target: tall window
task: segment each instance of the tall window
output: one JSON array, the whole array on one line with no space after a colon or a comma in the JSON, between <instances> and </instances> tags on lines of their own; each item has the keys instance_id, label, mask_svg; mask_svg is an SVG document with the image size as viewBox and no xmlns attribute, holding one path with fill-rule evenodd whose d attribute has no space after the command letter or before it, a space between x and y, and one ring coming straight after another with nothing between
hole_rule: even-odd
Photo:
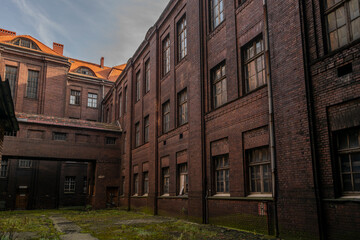
<instances>
[{"instance_id":1,"label":"tall window","mask_svg":"<svg viewBox=\"0 0 360 240\"><path fill-rule=\"evenodd\" d=\"M146 61L145 66L145 93L149 92L150 90L150 59Z\"/></svg>"},{"instance_id":2,"label":"tall window","mask_svg":"<svg viewBox=\"0 0 360 240\"><path fill-rule=\"evenodd\" d=\"M64 188L64 192L67 193L73 193L75 192L75 188L76 184L75 177L73 176L67 176L66 178L65 176Z\"/></svg>"},{"instance_id":3,"label":"tall window","mask_svg":"<svg viewBox=\"0 0 360 240\"><path fill-rule=\"evenodd\" d=\"M36 99L37 98L38 86L39 76L39 72L37 71L29 70L28 73L27 90L26 95L28 98L32 98Z\"/></svg>"},{"instance_id":4,"label":"tall window","mask_svg":"<svg viewBox=\"0 0 360 240\"><path fill-rule=\"evenodd\" d=\"M0 177L5 178L3 177L7 177L8 161L9 160L3 159L2 159L0 163Z\"/></svg>"},{"instance_id":5,"label":"tall window","mask_svg":"<svg viewBox=\"0 0 360 240\"><path fill-rule=\"evenodd\" d=\"M229 162L227 154L222 156L218 156L214 158L215 170L216 189L216 193L229 193Z\"/></svg>"},{"instance_id":6,"label":"tall window","mask_svg":"<svg viewBox=\"0 0 360 240\"><path fill-rule=\"evenodd\" d=\"M149 141L149 123L150 125L149 120L149 116L146 116L144 119L144 143L150 142Z\"/></svg>"},{"instance_id":7,"label":"tall window","mask_svg":"<svg viewBox=\"0 0 360 240\"><path fill-rule=\"evenodd\" d=\"M177 27L178 31L178 61L181 61L187 54L187 34L186 21L186 17L183 17L179 22Z\"/></svg>"},{"instance_id":8,"label":"tall window","mask_svg":"<svg viewBox=\"0 0 360 240\"><path fill-rule=\"evenodd\" d=\"M141 83L141 75L139 70L136 75L136 101L139 101L140 99L140 95L141 93L140 94L141 85L140 87Z\"/></svg>"},{"instance_id":9,"label":"tall window","mask_svg":"<svg viewBox=\"0 0 360 240\"><path fill-rule=\"evenodd\" d=\"M178 125L180 126L188 122L188 116L187 118L188 113L187 102L187 89L185 89L179 93L178 96Z\"/></svg>"},{"instance_id":10,"label":"tall window","mask_svg":"<svg viewBox=\"0 0 360 240\"><path fill-rule=\"evenodd\" d=\"M162 107L162 128L164 134L170 130L170 102L168 101L164 103Z\"/></svg>"},{"instance_id":11,"label":"tall window","mask_svg":"<svg viewBox=\"0 0 360 240\"><path fill-rule=\"evenodd\" d=\"M244 68L245 76L246 92L251 91L265 84L266 83L265 70L265 66L264 55L263 50L264 50L262 38L258 38L247 45L244 50Z\"/></svg>"},{"instance_id":12,"label":"tall window","mask_svg":"<svg viewBox=\"0 0 360 240\"><path fill-rule=\"evenodd\" d=\"M179 185L178 187L179 195L186 195L188 192L188 172L187 163L182 164L178 165L178 172L179 176L178 177Z\"/></svg>"},{"instance_id":13,"label":"tall window","mask_svg":"<svg viewBox=\"0 0 360 240\"><path fill-rule=\"evenodd\" d=\"M5 80L8 80L9 82L12 97L14 97L15 93L16 82L17 78L17 67L10 66L6 66Z\"/></svg>"},{"instance_id":14,"label":"tall window","mask_svg":"<svg viewBox=\"0 0 360 240\"><path fill-rule=\"evenodd\" d=\"M149 181L148 172L144 172L143 175L143 195L147 195L149 191Z\"/></svg>"},{"instance_id":15,"label":"tall window","mask_svg":"<svg viewBox=\"0 0 360 240\"><path fill-rule=\"evenodd\" d=\"M337 152L340 169L341 182L343 193L347 194L360 193L360 128L356 128L358 129L354 129L343 131L337 134Z\"/></svg>"},{"instance_id":16,"label":"tall window","mask_svg":"<svg viewBox=\"0 0 360 240\"><path fill-rule=\"evenodd\" d=\"M263 148L252 149L247 151L247 156L249 169L249 173L250 193L271 193L271 175L270 160L268 152L268 147L261 147Z\"/></svg>"},{"instance_id":17,"label":"tall window","mask_svg":"<svg viewBox=\"0 0 360 240\"><path fill-rule=\"evenodd\" d=\"M87 106L93 108L97 108L97 101L98 95L93 93L88 93L88 101Z\"/></svg>"},{"instance_id":18,"label":"tall window","mask_svg":"<svg viewBox=\"0 0 360 240\"><path fill-rule=\"evenodd\" d=\"M328 39L330 50L334 50L347 44L348 43L360 38L360 0L326 0L325 8L325 12L327 23L327 27Z\"/></svg>"},{"instance_id":19,"label":"tall window","mask_svg":"<svg viewBox=\"0 0 360 240\"><path fill-rule=\"evenodd\" d=\"M139 189L139 179L138 174L134 174L134 195L138 195L139 191L138 193Z\"/></svg>"},{"instance_id":20,"label":"tall window","mask_svg":"<svg viewBox=\"0 0 360 240\"><path fill-rule=\"evenodd\" d=\"M162 168L162 193L165 194L169 194L170 175L169 168L170 167L164 167L166 168Z\"/></svg>"},{"instance_id":21,"label":"tall window","mask_svg":"<svg viewBox=\"0 0 360 240\"><path fill-rule=\"evenodd\" d=\"M119 119L122 115L122 103L123 105L122 97L122 93L120 93L119 96Z\"/></svg>"},{"instance_id":22,"label":"tall window","mask_svg":"<svg viewBox=\"0 0 360 240\"><path fill-rule=\"evenodd\" d=\"M32 162L31 160L26 160L20 159L19 162L19 168L31 168Z\"/></svg>"},{"instance_id":23,"label":"tall window","mask_svg":"<svg viewBox=\"0 0 360 240\"><path fill-rule=\"evenodd\" d=\"M70 104L73 105L80 105L80 91L75 90L71 90L70 95Z\"/></svg>"},{"instance_id":24,"label":"tall window","mask_svg":"<svg viewBox=\"0 0 360 240\"><path fill-rule=\"evenodd\" d=\"M140 126L139 122L135 124L135 147L138 147L140 144Z\"/></svg>"},{"instance_id":25,"label":"tall window","mask_svg":"<svg viewBox=\"0 0 360 240\"><path fill-rule=\"evenodd\" d=\"M124 91L124 113L128 112L127 111L127 86L125 86Z\"/></svg>"},{"instance_id":26,"label":"tall window","mask_svg":"<svg viewBox=\"0 0 360 240\"><path fill-rule=\"evenodd\" d=\"M227 90L226 71L226 67L225 63L223 63L213 69L212 72L212 81L213 107L216 108L226 103L227 101Z\"/></svg>"},{"instance_id":27,"label":"tall window","mask_svg":"<svg viewBox=\"0 0 360 240\"><path fill-rule=\"evenodd\" d=\"M211 16L211 25L212 29L215 29L224 19L224 5L223 0L210 0Z\"/></svg>"},{"instance_id":28,"label":"tall window","mask_svg":"<svg viewBox=\"0 0 360 240\"><path fill-rule=\"evenodd\" d=\"M170 72L170 38L168 35L163 41L162 45L163 49L162 47L163 55L162 53L163 59L163 75L165 75Z\"/></svg>"}]
</instances>

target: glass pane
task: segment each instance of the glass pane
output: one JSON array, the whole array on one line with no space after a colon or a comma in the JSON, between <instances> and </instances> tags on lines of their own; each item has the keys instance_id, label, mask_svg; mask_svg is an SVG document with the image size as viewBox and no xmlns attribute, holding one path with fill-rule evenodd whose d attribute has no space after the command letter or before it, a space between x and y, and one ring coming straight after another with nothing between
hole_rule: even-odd
<instances>
[{"instance_id":1,"label":"glass pane","mask_svg":"<svg viewBox=\"0 0 360 240\"><path fill-rule=\"evenodd\" d=\"M355 18L360 16L359 1L360 0L351 0L349 4L350 10L350 14L351 20L355 19ZM360 31L359 28L358 31Z\"/></svg>"},{"instance_id":2,"label":"glass pane","mask_svg":"<svg viewBox=\"0 0 360 240\"><path fill-rule=\"evenodd\" d=\"M336 23L335 12L330 13L327 17L328 21L328 27L329 29L328 28L329 32L330 32L334 31L336 28Z\"/></svg>"},{"instance_id":3,"label":"glass pane","mask_svg":"<svg viewBox=\"0 0 360 240\"><path fill-rule=\"evenodd\" d=\"M360 173L360 152L358 153L351 154L352 165L352 169L353 173L355 172Z\"/></svg>"},{"instance_id":4,"label":"glass pane","mask_svg":"<svg viewBox=\"0 0 360 240\"><path fill-rule=\"evenodd\" d=\"M360 146L359 145L359 136L358 131L351 131L353 132L349 132L349 147L351 148Z\"/></svg>"},{"instance_id":5,"label":"glass pane","mask_svg":"<svg viewBox=\"0 0 360 240\"><path fill-rule=\"evenodd\" d=\"M249 47L248 52L248 59L252 58L255 54L255 53L254 49L255 51L254 46L250 46L252 47Z\"/></svg>"},{"instance_id":6,"label":"glass pane","mask_svg":"<svg viewBox=\"0 0 360 240\"><path fill-rule=\"evenodd\" d=\"M331 50L334 50L338 48L339 47L338 42L338 38L337 31L332 31L334 32L331 32L329 36L330 38L330 44Z\"/></svg>"},{"instance_id":7,"label":"glass pane","mask_svg":"<svg viewBox=\"0 0 360 240\"><path fill-rule=\"evenodd\" d=\"M353 39L354 40L359 39L360 37L360 17L356 19L351 22L352 33Z\"/></svg>"},{"instance_id":8,"label":"glass pane","mask_svg":"<svg viewBox=\"0 0 360 240\"><path fill-rule=\"evenodd\" d=\"M360 191L360 174L354 174L354 191Z\"/></svg>"},{"instance_id":9,"label":"glass pane","mask_svg":"<svg viewBox=\"0 0 360 240\"><path fill-rule=\"evenodd\" d=\"M346 191L352 191L351 175L349 174L344 174L342 175L343 183L343 190Z\"/></svg>"},{"instance_id":10,"label":"glass pane","mask_svg":"<svg viewBox=\"0 0 360 240\"><path fill-rule=\"evenodd\" d=\"M341 47L347 44L348 43L348 39L347 34L346 26L344 26L338 29L339 45Z\"/></svg>"},{"instance_id":11,"label":"glass pane","mask_svg":"<svg viewBox=\"0 0 360 240\"><path fill-rule=\"evenodd\" d=\"M345 155L340 155L341 167L341 172L343 173L350 172L350 168L349 155L347 154L343 154Z\"/></svg>"},{"instance_id":12,"label":"glass pane","mask_svg":"<svg viewBox=\"0 0 360 240\"><path fill-rule=\"evenodd\" d=\"M346 24L345 8L343 7L341 7L336 10L336 18L337 26L338 28Z\"/></svg>"}]
</instances>

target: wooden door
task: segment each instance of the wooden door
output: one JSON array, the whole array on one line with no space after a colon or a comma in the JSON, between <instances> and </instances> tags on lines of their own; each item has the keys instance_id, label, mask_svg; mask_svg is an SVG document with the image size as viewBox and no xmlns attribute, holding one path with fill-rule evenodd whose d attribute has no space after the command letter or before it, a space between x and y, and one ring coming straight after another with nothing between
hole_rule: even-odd
<instances>
[{"instance_id":1,"label":"wooden door","mask_svg":"<svg viewBox=\"0 0 360 240\"><path fill-rule=\"evenodd\" d=\"M26 193L20 193L16 195L16 204L15 208L18 210L25 210L27 209L28 201L28 194Z\"/></svg>"}]
</instances>

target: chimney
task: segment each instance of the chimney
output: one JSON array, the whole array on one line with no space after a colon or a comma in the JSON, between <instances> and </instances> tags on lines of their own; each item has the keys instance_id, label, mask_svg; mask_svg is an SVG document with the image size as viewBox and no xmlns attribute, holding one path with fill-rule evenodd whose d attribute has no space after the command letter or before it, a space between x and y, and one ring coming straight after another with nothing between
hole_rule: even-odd
<instances>
[{"instance_id":1,"label":"chimney","mask_svg":"<svg viewBox=\"0 0 360 240\"><path fill-rule=\"evenodd\" d=\"M65 45L61 44L53 42L53 51L54 51L60 55L63 56L63 52L64 46Z\"/></svg>"},{"instance_id":2,"label":"chimney","mask_svg":"<svg viewBox=\"0 0 360 240\"><path fill-rule=\"evenodd\" d=\"M101 57L100 62L100 67L103 68L104 68L104 57Z\"/></svg>"},{"instance_id":3,"label":"chimney","mask_svg":"<svg viewBox=\"0 0 360 240\"><path fill-rule=\"evenodd\" d=\"M5 36L9 35L12 36L16 36L16 32L11 31L3 29L0 28L0 36Z\"/></svg>"}]
</instances>

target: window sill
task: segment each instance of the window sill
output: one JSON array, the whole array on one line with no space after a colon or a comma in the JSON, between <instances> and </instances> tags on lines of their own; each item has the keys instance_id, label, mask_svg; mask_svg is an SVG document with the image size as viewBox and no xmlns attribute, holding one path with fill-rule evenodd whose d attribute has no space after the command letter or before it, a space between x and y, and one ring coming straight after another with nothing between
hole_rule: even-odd
<instances>
[{"instance_id":1,"label":"window sill","mask_svg":"<svg viewBox=\"0 0 360 240\"><path fill-rule=\"evenodd\" d=\"M75 194L75 192L64 192L64 194L70 195L71 194Z\"/></svg>"},{"instance_id":2,"label":"window sill","mask_svg":"<svg viewBox=\"0 0 360 240\"><path fill-rule=\"evenodd\" d=\"M230 197L230 193L226 193L220 194L221 193L213 195L213 197Z\"/></svg>"},{"instance_id":3,"label":"window sill","mask_svg":"<svg viewBox=\"0 0 360 240\"><path fill-rule=\"evenodd\" d=\"M323 199L323 201L330 202L360 202L360 195L349 195L347 196L343 196L338 198L332 199Z\"/></svg>"},{"instance_id":4,"label":"window sill","mask_svg":"<svg viewBox=\"0 0 360 240\"><path fill-rule=\"evenodd\" d=\"M166 80L164 79L168 78L168 76L170 76L171 69L170 68L169 72L168 72L161 77L161 81Z\"/></svg>"},{"instance_id":5,"label":"window sill","mask_svg":"<svg viewBox=\"0 0 360 240\"><path fill-rule=\"evenodd\" d=\"M144 195L140 196L138 195L134 195L130 197L133 198L146 198L149 196Z\"/></svg>"},{"instance_id":6,"label":"window sill","mask_svg":"<svg viewBox=\"0 0 360 240\"><path fill-rule=\"evenodd\" d=\"M80 104L68 104L71 106L80 106Z\"/></svg>"},{"instance_id":7,"label":"window sill","mask_svg":"<svg viewBox=\"0 0 360 240\"><path fill-rule=\"evenodd\" d=\"M166 195L162 195L157 198L159 199L188 199L188 196L187 195L183 196L172 196Z\"/></svg>"},{"instance_id":8,"label":"window sill","mask_svg":"<svg viewBox=\"0 0 360 240\"><path fill-rule=\"evenodd\" d=\"M264 194L258 193L260 194L251 194L246 197L253 198L272 198L272 194Z\"/></svg>"},{"instance_id":9,"label":"window sill","mask_svg":"<svg viewBox=\"0 0 360 240\"><path fill-rule=\"evenodd\" d=\"M182 57L184 58L178 59L175 69L177 70L185 61L186 63L187 55L188 57L187 53L186 56Z\"/></svg>"},{"instance_id":10,"label":"window sill","mask_svg":"<svg viewBox=\"0 0 360 240\"><path fill-rule=\"evenodd\" d=\"M258 87L247 92L244 92L246 93L242 96L244 97L260 90L261 89L266 87L267 85L267 83L265 83L265 84Z\"/></svg>"},{"instance_id":11,"label":"window sill","mask_svg":"<svg viewBox=\"0 0 360 240\"><path fill-rule=\"evenodd\" d=\"M235 201L233 200L244 201L273 201L273 198L271 197L260 196L258 197L233 197L227 196L229 197L214 196L210 196L212 197L208 197L208 200L228 200Z\"/></svg>"},{"instance_id":12,"label":"window sill","mask_svg":"<svg viewBox=\"0 0 360 240\"><path fill-rule=\"evenodd\" d=\"M87 106L87 108L95 110L99 108L97 107L93 107Z\"/></svg>"}]
</instances>

